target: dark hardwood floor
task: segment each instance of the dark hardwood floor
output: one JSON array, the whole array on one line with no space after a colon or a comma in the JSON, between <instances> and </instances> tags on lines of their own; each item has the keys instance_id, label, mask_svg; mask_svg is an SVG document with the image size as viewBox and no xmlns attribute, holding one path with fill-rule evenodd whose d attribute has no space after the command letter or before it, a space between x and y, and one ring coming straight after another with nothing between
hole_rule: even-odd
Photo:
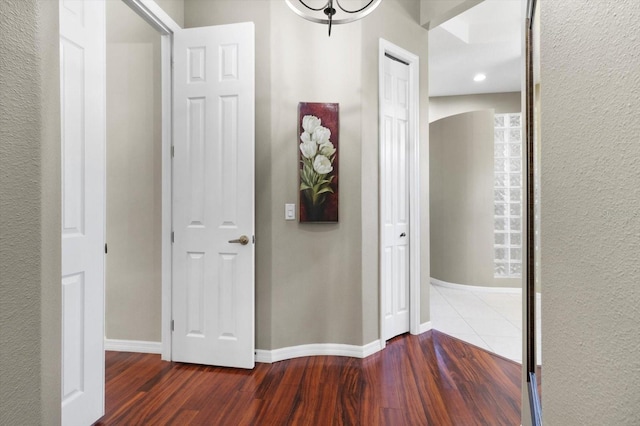
<instances>
[{"instance_id":1,"label":"dark hardwood floor","mask_svg":"<svg viewBox=\"0 0 640 426\"><path fill-rule=\"evenodd\" d=\"M520 425L521 366L434 330L418 336L406 335L391 340L383 351L364 359L325 356L301 358L269 364L257 364L253 371L164 362L156 355L110 352L106 356L106 414L96 425L406 425Z\"/></svg>"}]
</instances>

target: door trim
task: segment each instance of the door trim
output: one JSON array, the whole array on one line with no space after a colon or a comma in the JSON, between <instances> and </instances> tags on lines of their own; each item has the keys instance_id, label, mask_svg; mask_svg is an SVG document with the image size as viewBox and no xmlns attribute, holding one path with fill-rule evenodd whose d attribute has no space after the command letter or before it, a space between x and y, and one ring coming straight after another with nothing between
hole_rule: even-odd
<instances>
[{"instance_id":1,"label":"door trim","mask_svg":"<svg viewBox=\"0 0 640 426\"><path fill-rule=\"evenodd\" d=\"M138 14L162 35L171 35L182 28L153 0L121 0Z\"/></svg>"},{"instance_id":2,"label":"door trim","mask_svg":"<svg viewBox=\"0 0 640 426\"><path fill-rule=\"evenodd\" d=\"M409 212L410 216L409 225L409 251L409 279L410 333L415 335L420 334L420 284L421 280L420 269L420 179L419 159L419 57L412 53L386 40L381 38L379 44L379 139L378 143L379 155L379 170L382 170L384 162L384 153L382 149L383 123L382 111L384 87L384 60L387 55L406 63L409 67L409 115L410 119L409 128ZM383 234L382 223L380 216L382 206L379 200L379 264L380 302L379 309L380 339L382 349L386 345L384 311L386 290L382 270L383 266L381 261L383 248L381 238ZM381 181L377 189L381 192Z\"/></svg>"},{"instance_id":3,"label":"door trim","mask_svg":"<svg viewBox=\"0 0 640 426\"><path fill-rule=\"evenodd\" d=\"M171 361L172 357L171 348L172 342L171 324L172 316L172 243L171 239L172 227L172 102L173 95L172 74L172 56L173 34L182 28L153 0L121 0L126 4L161 34L161 55L162 149L162 186L161 265L161 360Z\"/></svg>"}]
</instances>

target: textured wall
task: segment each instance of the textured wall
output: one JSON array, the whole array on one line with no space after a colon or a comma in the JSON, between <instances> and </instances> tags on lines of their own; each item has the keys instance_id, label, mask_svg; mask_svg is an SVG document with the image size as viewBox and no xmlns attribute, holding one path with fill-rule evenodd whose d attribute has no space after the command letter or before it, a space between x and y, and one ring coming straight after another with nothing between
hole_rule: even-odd
<instances>
[{"instance_id":1,"label":"textured wall","mask_svg":"<svg viewBox=\"0 0 640 426\"><path fill-rule=\"evenodd\" d=\"M541 1L542 160L541 229L543 302L542 307L542 401L544 420L546 425L640 425L640 261L640 38L640 3L636 0L581 1L575 0Z\"/></svg>"},{"instance_id":2,"label":"textured wall","mask_svg":"<svg viewBox=\"0 0 640 426\"><path fill-rule=\"evenodd\" d=\"M107 187L106 237L109 249L106 259L105 302L105 332L107 338L159 342L161 338L161 158L162 139L160 34L121 1L108 1L106 7L107 54L106 71L107 103L106 115Z\"/></svg>"},{"instance_id":3,"label":"textured wall","mask_svg":"<svg viewBox=\"0 0 640 426\"><path fill-rule=\"evenodd\" d=\"M494 110L485 110L465 113L448 117L430 124L430 169L431 253L431 277L444 281L459 284L494 287L521 287L521 280L510 278L494 278L493 252L494 238L494 202L493 195L494 173Z\"/></svg>"},{"instance_id":4,"label":"textured wall","mask_svg":"<svg viewBox=\"0 0 640 426\"><path fill-rule=\"evenodd\" d=\"M462 113L487 109L492 109L497 113L512 113L521 111L521 92L510 92L506 93L499 93L468 95L429 97L429 122L433 122L442 118Z\"/></svg>"},{"instance_id":5,"label":"textured wall","mask_svg":"<svg viewBox=\"0 0 640 426\"><path fill-rule=\"evenodd\" d=\"M58 2L45 1L3 0L0 4L0 27L3 35L0 39L0 425L16 425L57 424L60 418L60 186L60 147L58 49Z\"/></svg>"}]
</instances>

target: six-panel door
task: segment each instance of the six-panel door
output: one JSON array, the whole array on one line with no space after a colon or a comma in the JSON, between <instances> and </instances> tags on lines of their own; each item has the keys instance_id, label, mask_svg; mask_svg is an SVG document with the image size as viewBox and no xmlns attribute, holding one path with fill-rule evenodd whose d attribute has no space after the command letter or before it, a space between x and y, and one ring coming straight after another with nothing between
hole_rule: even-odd
<instances>
[{"instance_id":1,"label":"six-panel door","mask_svg":"<svg viewBox=\"0 0 640 426\"><path fill-rule=\"evenodd\" d=\"M174 35L174 110L173 213L174 235L173 258L173 320L172 357L175 361L245 368L253 368L254 364L254 39L254 28L252 23L185 29ZM241 236L247 236L247 244L240 243Z\"/></svg>"}]
</instances>

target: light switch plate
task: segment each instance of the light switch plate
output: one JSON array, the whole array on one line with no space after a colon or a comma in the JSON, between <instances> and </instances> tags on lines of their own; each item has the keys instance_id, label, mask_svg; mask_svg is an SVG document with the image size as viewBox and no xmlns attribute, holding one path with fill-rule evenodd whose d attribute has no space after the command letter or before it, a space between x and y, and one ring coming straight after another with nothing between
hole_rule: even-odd
<instances>
[{"instance_id":1,"label":"light switch plate","mask_svg":"<svg viewBox=\"0 0 640 426\"><path fill-rule=\"evenodd\" d=\"M285 204L285 220L295 220L295 204Z\"/></svg>"}]
</instances>

